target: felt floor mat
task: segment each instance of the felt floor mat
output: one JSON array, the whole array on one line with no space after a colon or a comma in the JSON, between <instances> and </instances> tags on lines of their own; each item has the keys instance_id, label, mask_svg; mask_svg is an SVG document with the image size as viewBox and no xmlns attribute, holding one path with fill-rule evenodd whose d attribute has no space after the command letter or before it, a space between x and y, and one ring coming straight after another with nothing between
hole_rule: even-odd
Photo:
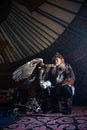
<instances>
[{"instance_id":1,"label":"felt floor mat","mask_svg":"<svg viewBox=\"0 0 87 130\"><path fill-rule=\"evenodd\" d=\"M1 129L6 130L87 130L87 108L83 107L77 107L73 108L73 111L71 115L63 115L62 113L48 114L30 114L24 115L20 117L15 121L11 123L3 128Z\"/></svg>"}]
</instances>

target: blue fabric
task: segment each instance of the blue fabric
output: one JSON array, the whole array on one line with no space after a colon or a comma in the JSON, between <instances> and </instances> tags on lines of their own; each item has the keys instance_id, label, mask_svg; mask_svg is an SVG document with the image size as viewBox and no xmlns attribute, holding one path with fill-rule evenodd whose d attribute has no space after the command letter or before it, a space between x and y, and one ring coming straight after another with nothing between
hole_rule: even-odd
<instances>
[{"instance_id":1,"label":"blue fabric","mask_svg":"<svg viewBox=\"0 0 87 130\"><path fill-rule=\"evenodd\" d=\"M18 118L14 116L12 117L7 117L6 115L6 111L0 111L0 127L2 127L16 120Z\"/></svg>"},{"instance_id":2,"label":"blue fabric","mask_svg":"<svg viewBox=\"0 0 87 130\"><path fill-rule=\"evenodd\" d=\"M73 94L72 92L72 88L68 85L65 85L61 87L61 95L67 98L72 98Z\"/></svg>"}]
</instances>

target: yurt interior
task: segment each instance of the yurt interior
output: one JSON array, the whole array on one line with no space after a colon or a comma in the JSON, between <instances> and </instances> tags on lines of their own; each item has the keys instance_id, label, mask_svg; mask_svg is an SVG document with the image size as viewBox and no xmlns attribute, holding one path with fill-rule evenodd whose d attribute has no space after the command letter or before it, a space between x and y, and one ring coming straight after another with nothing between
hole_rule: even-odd
<instances>
[{"instance_id":1,"label":"yurt interior","mask_svg":"<svg viewBox=\"0 0 87 130\"><path fill-rule=\"evenodd\" d=\"M85 0L0 0L0 128L4 130L50 130L87 130L87 1ZM74 84L69 86L72 88L74 87L74 92L72 106L72 113L68 114L62 113L62 109L64 108L64 100L58 101L59 111L57 112L47 111L47 113L42 110L43 103L45 108L46 103L50 104L48 97L53 89L55 89L55 87L51 82L49 78L47 83L52 85L46 88L41 87L41 82L38 82L38 71L46 67L46 66L50 68L56 66L52 61L53 56L57 53L61 54L64 59L64 62L70 64L71 68L72 68L75 75L75 79ZM51 79L54 79L54 76L50 75ZM49 74L46 72L48 75L51 74L51 69Z\"/></svg>"}]
</instances>

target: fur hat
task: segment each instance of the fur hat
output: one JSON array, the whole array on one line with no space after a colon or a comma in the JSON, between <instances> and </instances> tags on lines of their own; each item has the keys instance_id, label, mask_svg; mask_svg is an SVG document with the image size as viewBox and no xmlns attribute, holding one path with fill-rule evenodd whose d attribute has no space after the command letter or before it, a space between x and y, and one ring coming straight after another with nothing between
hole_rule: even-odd
<instances>
[{"instance_id":1,"label":"fur hat","mask_svg":"<svg viewBox=\"0 0 87 130\"><path fill-rule=\"evenodd\" d=\"M61 59L64 57L59 53L57 51L54 56L56 58L57 57Z\"/></svg>"}]
</instances>

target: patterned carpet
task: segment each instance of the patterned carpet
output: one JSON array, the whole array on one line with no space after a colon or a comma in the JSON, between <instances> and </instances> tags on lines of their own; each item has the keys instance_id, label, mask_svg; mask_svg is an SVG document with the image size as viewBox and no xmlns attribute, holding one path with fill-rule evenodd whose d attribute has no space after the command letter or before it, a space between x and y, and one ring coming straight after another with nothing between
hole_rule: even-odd
<instances>
[{"instance_id":1,"label":"patterned carpet","mask_svg":"<svg viewBox=\"0 0 87 130\"><path fill-rule=\"evenodd\" d=\"M72 109L74 110L73 111L71 115L64 115L60 113L54 114L30 114L20 117L15 121L11 123L3 128L1 129L4 130L87 130L87 108L85 107L76 107Z\"/></svg>"}]
</instances>

